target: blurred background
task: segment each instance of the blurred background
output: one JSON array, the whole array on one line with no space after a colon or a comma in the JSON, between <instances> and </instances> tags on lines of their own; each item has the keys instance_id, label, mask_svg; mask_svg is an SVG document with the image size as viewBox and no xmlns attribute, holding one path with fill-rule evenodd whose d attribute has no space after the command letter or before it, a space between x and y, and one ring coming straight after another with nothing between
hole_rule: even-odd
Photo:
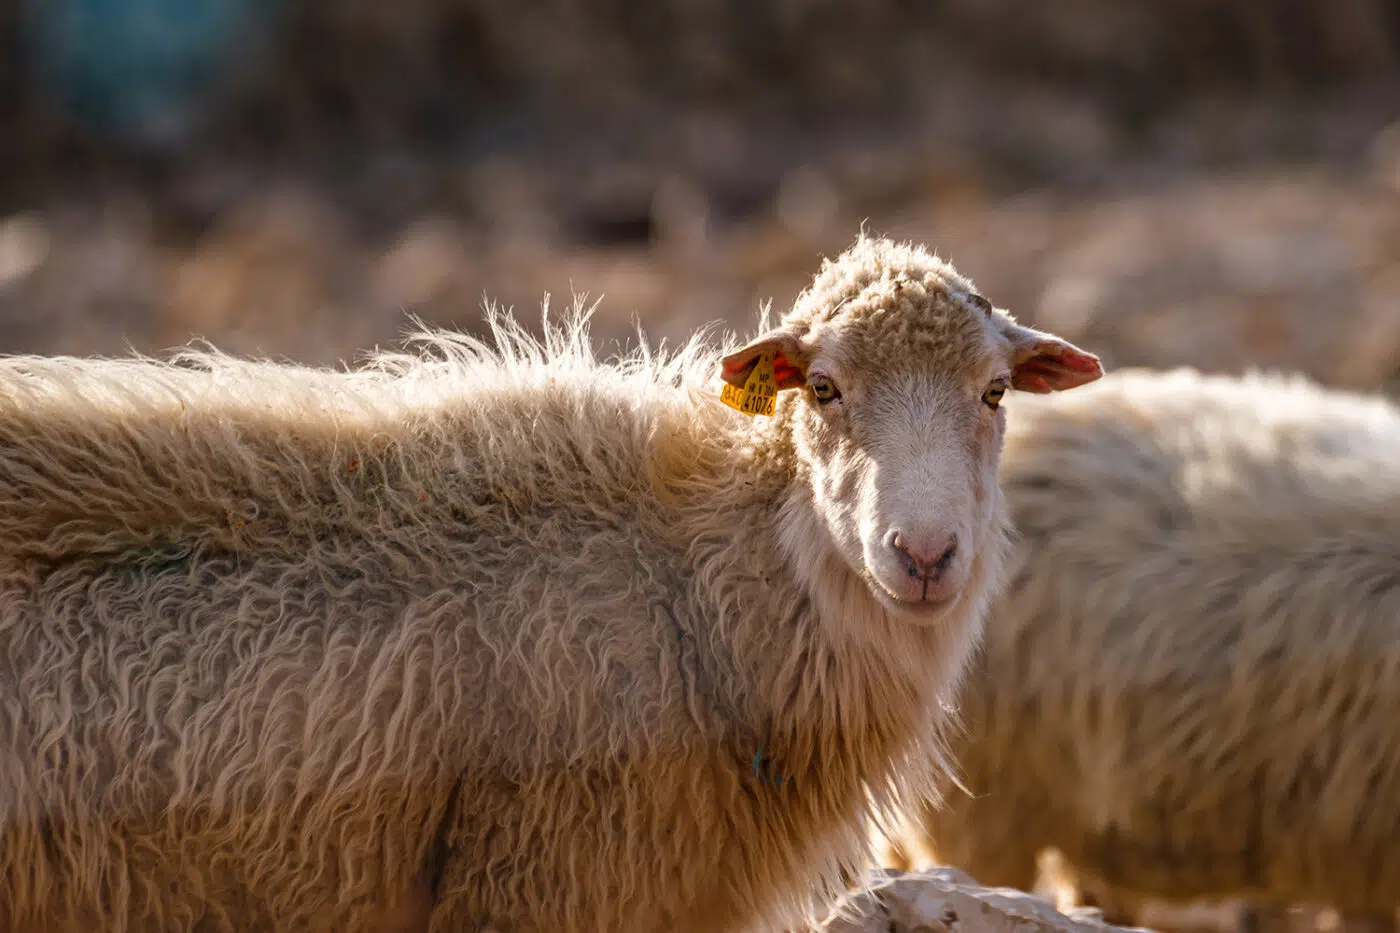
<instances>
[{"instance_id":1,"label":"blurred background","mask_svg":"<svg viewBox=\"0 0 1400 933\"><path fill-rule=\"evenodd\" d=\"M1400 0L858 0L0 0L0 352L88 353L157 352L203 335L229 350L331 364L402 336L410 316L473 331L484 299L501 301L536 326L544 293L559 307L577 293L601 300L594 331L600 342L629 338L638 319L651 339L673 340L715 318L748 329L762 300L784 307L826 256L850 243L858 229L921 241L956 263L996 304L1101 354L1109 365L1189 363L1224 372L1265 365L1299 369L1332 384L1371 388L1400 386Z\"/></svg>"},{"instance_id":2,"label":"blurred background","mask_svg":"<svg viewBox=\"0 0 1400 933\"><path fill-rule=\"evenodd\" d=\"M638 0L0 0L0 353L156 353L202 335L228 350L330 364L400 338L411 316L476 331L484 299L510 305L537 329L542 297L601 299L593 331L600 344L631 338L638 320L651 338L672 341L717 318L747 331L762 300L781 308L859 229L922 242L955 262L997 305L1102 355L1109 366L1191 364L1219 372L1266 366L1300 370L1334 386L1400 389L1400 0Z\"/></svg>"}]
</instances>

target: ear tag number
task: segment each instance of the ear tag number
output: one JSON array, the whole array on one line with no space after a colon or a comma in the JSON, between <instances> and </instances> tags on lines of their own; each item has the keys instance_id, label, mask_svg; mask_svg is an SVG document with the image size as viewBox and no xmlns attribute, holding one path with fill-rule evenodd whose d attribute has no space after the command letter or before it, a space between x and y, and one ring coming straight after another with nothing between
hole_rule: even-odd
<instances>
[{"instance_id":1,"label":"ear tag number","mask_svg":"<svg viewBox=\"0 0 1400 933\"><path fill-rule=\"evenodd\" d=\"M752 416L756 415L773 416L775 409L777 391L774 365L772 355L767 353L760 356L742 389L727 383L722 387L721 398L723 403L745 414Z\"/></svg>"}]
</instances>

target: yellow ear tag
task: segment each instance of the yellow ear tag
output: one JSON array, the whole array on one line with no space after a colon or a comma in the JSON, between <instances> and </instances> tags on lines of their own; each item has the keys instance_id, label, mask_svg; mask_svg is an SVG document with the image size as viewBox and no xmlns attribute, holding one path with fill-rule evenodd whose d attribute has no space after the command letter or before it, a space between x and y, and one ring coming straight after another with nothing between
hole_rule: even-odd
<instances>
[{"instance_id":1,"label":"yellow ear tag","mask_svg":"<svg viewBox=\"0 0 1400 933\"><path fill-rule=\"evenodd\" d=\"M722 387L721 398L723 403L749 416L757 415L772 416L775 409L777 389L772 354L762 354L757 362L742 389L727 383Z\"/></svg>"}]
</instances>

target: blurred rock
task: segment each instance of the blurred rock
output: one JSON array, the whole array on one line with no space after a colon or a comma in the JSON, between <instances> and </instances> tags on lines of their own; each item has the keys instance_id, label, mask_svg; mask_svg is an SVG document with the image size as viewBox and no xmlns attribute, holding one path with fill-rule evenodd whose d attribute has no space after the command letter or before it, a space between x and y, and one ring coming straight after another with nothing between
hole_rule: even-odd
<instances>
[{"instance_id":1,"label":"blurred rock","mask_svg":"<svg viewBox=\"0 0 1400 933\"><path fill-rule=\"evenodd\" d=\"M117 199L99 204L41 212L31 211L6 221L0 234L0 252L8 274L0 285L0 352L86 353L107 354L124 352L135 346L149 348L153 332L159 327L161 303L170 286L169 260L155 242L148 210L134 199Z\"/></svg>"},{"instance_id":2,"label":"blurred rock","mask_svg":"<svg viewBox=\"0 0 1400 933\"><path fill-rule=\"evenodd\" d=\"M267 192L219 218L215 225L178 265L157 339L174 346L199 336L230 352L254 355L291 356L315 363L331 363L362 348L378 329L374 325L383 318L381 309L358 298L355 314L346 314L340 305L343 298L362 295L360 268L348 269L342 264L351 249L341 213L310 189L285 188Z\"/></svg>"},{"instance_id":3,"label":"blurred rock","mask_svg":"<svg viewBox=\"0 0 1400 933\"><path fill-rule=\"evenodd\" d=\"M32 215L21 214L0 221L0 290L24 279L43 262L49 252L49 234L42 220Z\"/></svg>"},{"instance_id":4,"label":"blurred rock","mask_svg":"<svg viewBox=\"0 0 1400 933\"><path fill-rule=\"evenodd\" d=\"M460 310L462 306L474 304L480 297L472 294L474 262L469 246L459 226L448 217L435 216L425 218L412 224L399 235L389 250L381 255L370 270L370 294L375 305L401 309L408 313L429 318L440 318Z\"/></svg>"},{"instance_id":5,"label":"blurred rock","mask_svg":"<svg viewBox=\"0 0 1400 933\"><path fill-rule=\"evenodd\" d=\"M951 868L935 868L912 874L888 870L877 872L871 881L871 890L855 897L821 928L827 933L1103 933L1125 929L1106 924L1091 910L1081 909L1068 916L1055 910L1048 902L1032 895L1009 888L984 888L964 873Z\"/></svg>"},{"instance_id":6,"label":"blurred rock","mask_svg":"<svg viewBox=\"0 0 1400 933\"><path fill-rule=\"evenodd\" d=\"M837 216L839 199L831 184L819 171L804 165L790 172L783 178L776 197L775 210L779 222L791 232L812 242L818 242L828 235Z\"/></svg>"},{"instance_id":7,"label":"blurred rock","mask_svg":"<svg viewBox=\"0 0 1400 933\"><path fill-rule=\"evenodd\" d=\"M1400 194L1400 121L1391 124L1378 133L1370 147L1369 155L1373 174L1377 182Z\"/></svg>"}]
</instances>

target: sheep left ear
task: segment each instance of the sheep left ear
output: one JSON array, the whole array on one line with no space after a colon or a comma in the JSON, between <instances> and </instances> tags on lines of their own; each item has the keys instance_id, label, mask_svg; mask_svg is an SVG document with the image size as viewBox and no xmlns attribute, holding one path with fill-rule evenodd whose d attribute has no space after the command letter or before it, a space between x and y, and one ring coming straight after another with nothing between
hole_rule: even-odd
<instances>
[{"instance_id":1,"label":"sheep left ear","mask_svg":"<svg viewBox=\"0 0 1400 933\"><path fill-rule=\"evenodd\" d=\"M772 354L775 380L778 391L805 386L808 362L805 350L797 337L789 331L777 329L762 335L741 349L721 359L721 378L728 384L742 388L762 354Z\"/></svg>"},{"instance_id":2,"label":"sheep left ear","mask_svg":"<svg viewBox=\"0 0 1400 933\"><path fill-rule=\"evenodd\" d=\"M1002 330L1012 344L1012 387L1018 390L1041 394L1070 389L1095 381L1103 375L1103 367L1099 358L1054 335L1014 324L1006 324Z\"/></svg>"}]
</instances>

